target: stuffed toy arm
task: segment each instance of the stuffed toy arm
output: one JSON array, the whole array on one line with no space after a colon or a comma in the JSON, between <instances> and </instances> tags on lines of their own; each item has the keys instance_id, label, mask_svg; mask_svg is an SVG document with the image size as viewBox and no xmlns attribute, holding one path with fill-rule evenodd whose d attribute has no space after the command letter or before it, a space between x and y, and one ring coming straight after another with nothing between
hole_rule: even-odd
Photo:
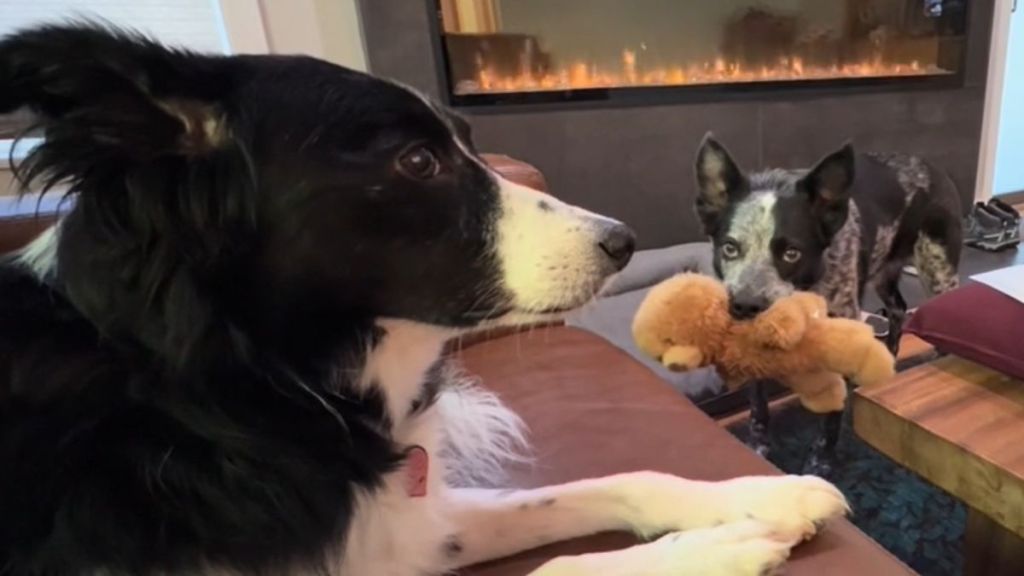
<instances>
[{"instance_id":1,"label":"stuffed toy arm","mask_svg":"<svg viewBox=\"0 0 1024 576\"><path fill-rule=\"evenodd\" d=\"M807 293L795 293L797 294L780 299L753 320L753 329L751 333L752 343L778 349L789 350L802 340L806 332L808 319L825 316L825 302L819 296Z\"/></svg>"},{"instance_id":2,"label":"stuffed toy arm","mask_svg":"<svg viewBox=\"0 0 1024 576\"><path fill-rule=\"evenodd\" d=\"M810 411L819 414L844 410L847 393L845 380L840 374L833 372L812 372L808 373L787 375L781 379L781 383L795 393L804 407Z\"/></svg>"},{"instance_id":3,"label":"stuffed toy arm","mask_svg":"<svg viewBox=\"0 0 1024 576\"><path fill-rule=\"evenodd\" d=\"M850 319L829 319L814 342L823 367L828 370L840 373L852 379L858 386L870 386L887 380L895 374L895 360L884 344L876 339L872 330L867 324Z\"/></svg>"}]
</instances>

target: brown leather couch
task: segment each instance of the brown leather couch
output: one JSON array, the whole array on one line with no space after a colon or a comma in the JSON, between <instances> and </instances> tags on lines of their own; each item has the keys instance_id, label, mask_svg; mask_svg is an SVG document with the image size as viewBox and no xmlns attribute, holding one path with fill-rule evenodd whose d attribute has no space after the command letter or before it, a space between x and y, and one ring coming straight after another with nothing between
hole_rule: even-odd
<instances>
[{"instance_id":1,"label":"brown leather couch","mask_svg":"<svg viewBox=\"0 0 1024 576\"><path fill-rule=\"evenodd\" d=\"M596 335L566 326L546 326L528 331L466 340L463 349L452 352L525 419L530 428L536 461L529 466L511 469L511 485L519 487L532 487L621 472L651 469L698 479L715 480L754 474L778 474L772 466L755 455L637 361ZM786 572L790 576L884 576L914 573L846 521L838 521L812 541L797 549ZM521 576L553 556L619 548L635 542L629 535L603 534L551 546L464 571L465 576ZM0 253L24 244L52 220L46 215L17 215L0 213ZM487 159L510 178L543 189L543 177L534 169L505 157L491 156Z\"/></svg>"},{"instance_id":2,"label":"brown leather couch","mask_svg":"<svg viewBox=\"0 0 1024 576\"><path fill-rule=\"evenodd\" d=\"M37 235L54 221L51 214L36 215L18 210L16 213L0 211L0 254L4 254L19 248Z\"/></svg>"}]
</instances>

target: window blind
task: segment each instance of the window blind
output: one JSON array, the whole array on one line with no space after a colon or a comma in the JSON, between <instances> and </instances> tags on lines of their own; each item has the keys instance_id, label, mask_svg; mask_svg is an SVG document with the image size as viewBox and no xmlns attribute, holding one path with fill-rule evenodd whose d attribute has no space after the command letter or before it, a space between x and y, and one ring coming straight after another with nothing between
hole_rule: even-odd
<instances>
[{"instance_id":1,"label":"window blind","mask_svg":"<svg viewBox=\"0 0 1024 576\"><path fill-rule=\"evenodd\" d=\"M64 21L75 18L103 19L117 25L133 28L168 44L184 46L199 51L224 53L230 51L218 0L0 0L0 36L34 24Z\"/></svg>"}]
</instances>

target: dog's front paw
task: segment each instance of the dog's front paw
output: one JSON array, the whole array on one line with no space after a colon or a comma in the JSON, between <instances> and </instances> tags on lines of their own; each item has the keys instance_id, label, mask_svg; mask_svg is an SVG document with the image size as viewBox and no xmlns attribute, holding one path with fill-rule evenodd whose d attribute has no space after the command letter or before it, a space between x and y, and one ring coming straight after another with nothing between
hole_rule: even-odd
<instances>
[{"instance_id":1,"label":"dog's front paw","mask_svg":"<svg viewBox=\"0 0 1024 576\"><path fill-rule=\"evenodd\" d=\"M717 521L726 522L747 518L770 523L778 530L793 537L806 539L812 537L827 520L847 514L850 510L848 503L839 489L823 479L812 476L779 476L775 477L745 477L714 484L712 488L723 513Z\"/></svg>"},{"instance_id":2,"label":"dog's front paw","mask_svg":"<svg viewBox=\"0 0 1024 576\"><path fill-rule=\"evenodd\" d=\"M771 523L749 520L716 527L669 533L652 542L610 552L555 558L528 576L591 576L597 574L607 574L639 576L767 576L776 573L788 558L791 549L797 542L780 534Z\"/></svg>"},{"instance_id":3,"label":"dog's front paw","mask_svg":"<svg viewBox=\"0 0 1024 576\"><path fill-rule=\"evenodd\" d=\"M758 521L745 521L711 528L668 534L654 543L655 549L661 552L654 560L654 565L658 568L648 573L669 576L685 575L702 576L765 576L776 573L789 557L790 550L797 542L779 534L772 524Z\"/></svg>"},{"instance_id":4,"label":"dog's front paw","mask_svg":"<svg viewBox=\"0 0 1024 576\"><path fill-rule=\"evenodd\" d=\"M747 520L757 520L771 524L775 530L796 541L813 536L820 525L831 518L840 516L850 511L845 498L836 487L821 478L810 476L769 476L746 477L720 482L693 481L655 472L643 472L623 475L615 501L621 508L624 520L640 534L646 536L710 527Z\"/></svg>"}]
</instances>

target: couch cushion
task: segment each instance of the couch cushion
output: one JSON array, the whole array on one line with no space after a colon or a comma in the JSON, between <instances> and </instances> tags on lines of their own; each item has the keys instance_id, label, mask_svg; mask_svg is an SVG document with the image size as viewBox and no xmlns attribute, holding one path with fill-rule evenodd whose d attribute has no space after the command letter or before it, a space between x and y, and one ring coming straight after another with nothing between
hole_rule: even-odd
<instances>
[{"instance_id":1,"label":"couch cushion","mask_svg":"<svg viewBox=\"0 0 1024 576\"><path fill-rule=\"evenodd\" d=\"M1024 379L1024 356L1021 352L1024 339L1024 303L981 283L969 283L958 289L934 298L918 308L907 324L907 332L914 334L931 344L941 351L957 355L1020 379Z\"/></svg>"},{"instance_id":2,"label":"couch cushion","mask_svg":"<svg viewBox=\"0 0 1024 576\"><path fill-rule=\"evenodd\" d=\"M713 273L711 245L708 241L675 245L663 248L638 251L624 270L618 275L605 292L607 296L648 288L676 274L683 272L696 272L709 275Z\"/></svg>"},{"instance_id":3,"label":"couch cushion","mask_svg":"<svg viewBox=\"0 0 1024 576\"><path fill-rule=\"evenodd\" d=\"M769 464L755 455L627 354L591 333L568 327L542 329L481 343L459 353L468 369L482 377L484 384L497 392L529 424L536 462L511 468L510 486L531 487L648 468L697 479L718 480L742 475L779 473ZM839 521L810 543L798 547L786 572L790 576L846 576L914 574L906 567L846 521ZM636 541L625 534L605 534L550 546L465 571L468 576L522 576L553 556L624 547Z\"/></svg>"}]
</instances>

